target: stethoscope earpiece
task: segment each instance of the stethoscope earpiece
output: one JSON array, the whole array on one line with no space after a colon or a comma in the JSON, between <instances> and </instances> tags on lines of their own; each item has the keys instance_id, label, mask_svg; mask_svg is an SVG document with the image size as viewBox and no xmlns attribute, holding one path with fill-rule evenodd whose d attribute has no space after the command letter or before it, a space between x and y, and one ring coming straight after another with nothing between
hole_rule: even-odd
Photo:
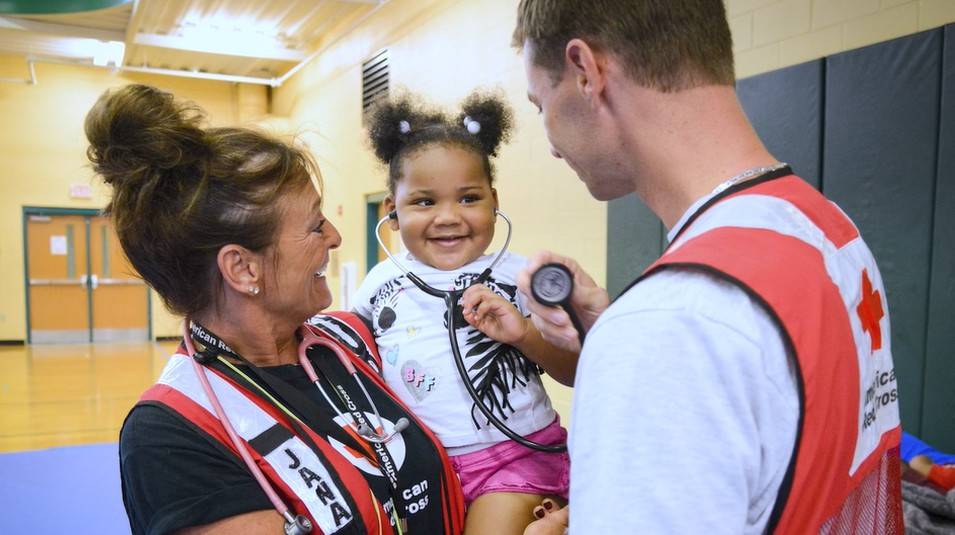
<instances>
[{"instance_id":1,"label":"stethoscope earpiece","mask_svg":"<svg viewBox=\"0 0 955 535\"><path fill-rule=\"evenodd\" d=\"M312 523L308 518L302 515L298 515L288 519L287 517L283 530L286 535L306 535L312 532Z\"/></svg>"},{"instance_id":2,"label":"stethoscope earpiece","mask_svg":"<svg viewBox=\"0 0 955 535\"><path fill-rule=\"evenodd\" d=\"M365 423L358 424L355 431L364 438L372 442L379 443L385 443L390 441L395 436L399 434L407 428L410 424L409 420L404 417L400 417L395 423L391 431L383 435L373 430Z\"/></svg>"},{"instance_id":3,"label":"stethoscope earpiece","mask_svg":"<svg viewBox=\"0 0 955 535\"><path fill-rule=\"evenodd\" d=\"M387 214L387 218L391 220L397 220L397 213L394 209Z\"/></svg>"}]
</instances>

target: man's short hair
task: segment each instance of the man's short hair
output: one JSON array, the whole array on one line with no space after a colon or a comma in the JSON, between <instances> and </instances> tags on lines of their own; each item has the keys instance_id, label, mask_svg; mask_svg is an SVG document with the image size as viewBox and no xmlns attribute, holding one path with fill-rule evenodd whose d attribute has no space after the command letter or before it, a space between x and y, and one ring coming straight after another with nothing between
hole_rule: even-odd
<instances>
[{"instance_id":1,"label":"man's short hair","mask_svg":"<svg viewBox=\"0 0 955 535\"><path fill-rule=\"evenodd\" d=\"M564 67L564 54L567 41L579 37L593 48L611 53L622 63L630 77L639 85L669 92L705 85L733 85L735 81L731 36L722 0L520 0L512 45L520 49L528 41L533 47L533 63L551 72L555 80L560 80Z\"/></svg>"}]
</instances>

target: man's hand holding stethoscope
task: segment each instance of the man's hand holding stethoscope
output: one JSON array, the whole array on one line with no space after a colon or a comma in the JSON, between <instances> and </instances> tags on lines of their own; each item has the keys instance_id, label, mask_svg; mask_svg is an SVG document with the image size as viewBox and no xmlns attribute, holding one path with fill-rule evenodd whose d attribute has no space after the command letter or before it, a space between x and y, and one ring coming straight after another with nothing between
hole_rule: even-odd
<instances>
[{"instance_id":1,"label":"man's hand holding stethoscope","mask_svg":"<svg viewBox=\"0 0 955 535\"><path fill-rule=\"evenodd\" d=\"M597 285L594 281L573 259L545 251L534 254L518 277L518 288L528 299L528 308L532 314L531 319L545 340L555 346L568 351L579 352L585 335L610 303L608 292ZM565 284L559 279L566 273L572 281L567 293L562 294ZM538 298L551 297L550 304L542 303ZM537 294L533 289L532 278L536 284ZM575 319L579 327L574 327ZM576 318L567 312L571 311Z\"/></svg>"}]
</instances>

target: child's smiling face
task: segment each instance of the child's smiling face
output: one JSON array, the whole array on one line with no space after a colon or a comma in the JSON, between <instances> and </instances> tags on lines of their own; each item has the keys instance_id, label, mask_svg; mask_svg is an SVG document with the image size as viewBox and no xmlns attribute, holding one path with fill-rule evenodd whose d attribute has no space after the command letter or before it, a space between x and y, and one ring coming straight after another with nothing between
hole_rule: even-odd
<instances>
[{"instance_id":1,"label":"child's smiling face","mask_svg":"<svg viewBox=\"0 0 955 535\"><path fill-rule=\"evenodd\" d=\"M443 270L453 270L470 263L485 253L494 236L497 196L483 167L480 156L465 148L435 144L415 151L403 159L401 166L401 178L397 181L393 195L386 200L386 209L397 211L397 221L391 220L392 229L400 231L402 241L414 257L428 265Z\"/></svg>"}]
</instances>

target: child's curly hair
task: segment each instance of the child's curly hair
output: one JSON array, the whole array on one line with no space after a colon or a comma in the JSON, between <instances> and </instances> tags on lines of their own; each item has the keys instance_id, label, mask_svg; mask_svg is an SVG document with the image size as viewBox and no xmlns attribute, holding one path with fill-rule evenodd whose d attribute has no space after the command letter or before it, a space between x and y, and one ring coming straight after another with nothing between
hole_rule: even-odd
<instances>
[{"instance_id":1,"label":"child's curly hair","mask_svg":"<svg viewBox=\"0 0 955 535\"><path fill-rule=\"evenodd\" d=\"M474 92L461 103L461 112L452 120L444 112L430 108L411 95L405 94L378 105L372 114L368 130L369 137L376 156L389 167L388 187L390 192L394 193L397 181L401 178L401 164L404 158L423 148L434 144L456 146L472 151L480 157L489 182L493 182L493 169L489 158L496 156L500 145L509 139L513 123L513 112L501 93Z\"/></svg>"}]
</instances>

